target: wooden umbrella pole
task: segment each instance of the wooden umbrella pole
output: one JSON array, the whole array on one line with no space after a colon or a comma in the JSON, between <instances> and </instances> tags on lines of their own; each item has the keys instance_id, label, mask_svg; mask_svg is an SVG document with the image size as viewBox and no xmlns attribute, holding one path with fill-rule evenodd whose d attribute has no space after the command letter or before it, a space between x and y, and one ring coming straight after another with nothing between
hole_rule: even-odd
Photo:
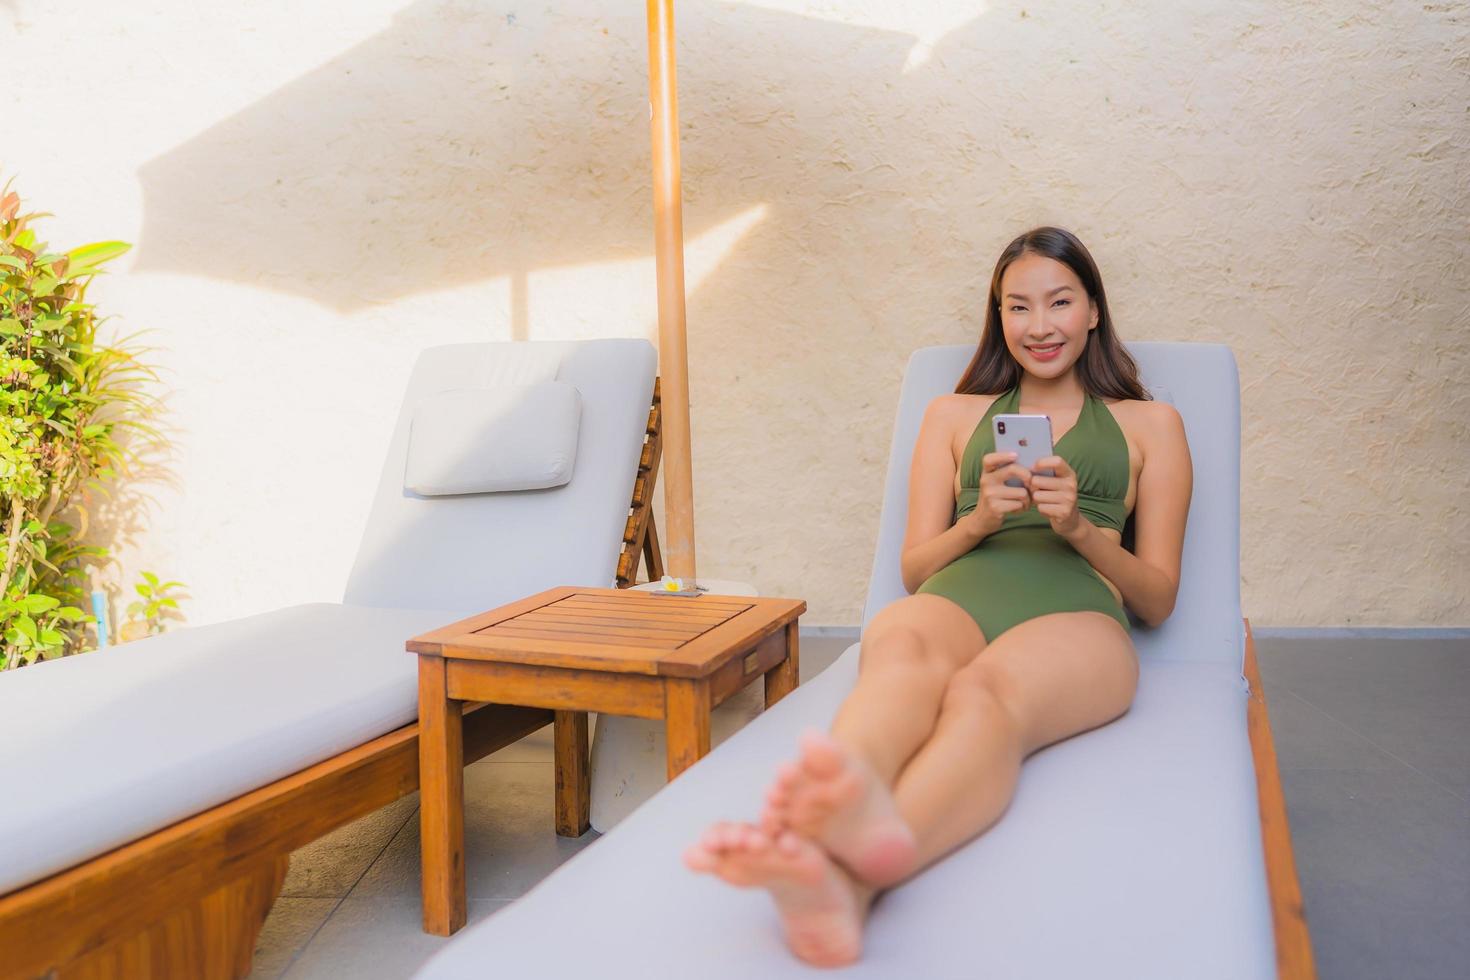
<instances>
[{"instance_id":1,"label":"wooden umbrella pole","mask_svg":"<svg viewBox=\"0 0 1470 980\"><path fill-rule=\"evenodd\" d=\"M664 559L668 574L695 581L695 560L682 227L682 214L674 41L673 0L647 0L650 93L661 391L663 413L665 521Z\"/></svg>"}]
</instances>

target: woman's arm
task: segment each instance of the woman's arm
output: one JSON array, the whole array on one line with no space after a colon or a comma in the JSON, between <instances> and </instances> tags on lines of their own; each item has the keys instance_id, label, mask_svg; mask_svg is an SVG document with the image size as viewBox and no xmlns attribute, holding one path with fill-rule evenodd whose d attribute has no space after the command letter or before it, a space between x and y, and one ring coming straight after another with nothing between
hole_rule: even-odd
<instances>
[{"instance_id":1,"label":"woman's arm","mask_svg":"<svg viewBox=\"0 0 1470 980\"><path fill-rule=\"evenodd\" d=\"M953 490L955 467L951 445L953 427L959 419L959 407L950 395L932 399L926 409L914 450L909 481L909 508L905 539L901 552L901 577L906 591L912 594L933 574L978 545L989 532L977 521L964 520L951 525L955 509Z\"/></svg>"},{"instance_id":2,"label":"woman's arm","mask_svg":"<svg viewBox=\"0 0 1470 980\"><path fill-rule=\"evenodd\" d=\"M1068 540L1100 573L1117 587L1126 605L1151 627L1157 627L1173 612L1180 580L1183 540L1192 491L1192 464L1182 419L1174 406L1157 401L1149 412L1141 446L1144 458L1134 510L1135 548L1132 554L1084 518Z\"/></svg>"}]
</instances>

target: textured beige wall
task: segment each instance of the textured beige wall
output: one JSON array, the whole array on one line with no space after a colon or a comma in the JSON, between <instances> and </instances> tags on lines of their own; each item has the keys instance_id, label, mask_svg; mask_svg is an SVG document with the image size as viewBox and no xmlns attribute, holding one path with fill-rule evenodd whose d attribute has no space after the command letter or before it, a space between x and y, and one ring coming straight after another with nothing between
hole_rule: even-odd
<instances>
[{"instance_id":1,"label":"textured beige wall","mask_svg":"<svg viewBox=\"0 0 1470 980\"><path fill-rule=\"evenodd\" d=\"M920 345L975 341L989 271L1002 244L1026 226L1049 221L1076 229L1098 257L1124 338L1222 341L1237 352L1245 401L1244 604L1257 625L1467 625L1470 269L1470 47L1464 3L926 3L685 0L678 5L698 542L701 573L808 598L810 624L857 624L866 589L897 390L907 352ZM139 245L93 293L123 327L154 329L179 445L170 480L108 522L130 570L150 567L190 583L195 624L340 594L412 354L428 343L655 334L642 4L489 0L233 4L0 1L0 37L11 92L0 167L49 219L53 245L118 236Z\"/></svg>"}]
</instances>

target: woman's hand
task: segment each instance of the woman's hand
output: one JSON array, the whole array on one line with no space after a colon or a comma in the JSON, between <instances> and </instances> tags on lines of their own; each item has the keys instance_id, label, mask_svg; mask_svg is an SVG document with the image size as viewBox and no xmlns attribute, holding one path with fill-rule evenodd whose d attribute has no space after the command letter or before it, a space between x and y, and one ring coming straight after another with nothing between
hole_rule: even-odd
<instances>
[{"instance_id":1,"label":"woman's hand","mask_svg":"<svg viewBox=\"0 0 1470 980\"><path fill-rule=\"evenodd\" d=\"M1035 477L1030 471L1015 463L1018 454L1012 452L993 452L983 456L977 505L968 517L975 523L982 534L989 534L999 529L1006 514L1024 511L1032 505L1031 486ZM1006 486L1004 481L1012 478L1020 479L1024 485L1020 487Z\"/></svg>"},{"instance_id":2,"label":"woman's hand","mask_svg":"<svg viewBox=\"0 0 1470 980\"><path fill-rule=\"evenodd\" d=\"M1054 532L1069 540L1081 530L1083 519L1077 509L1077 484L1075 472L1062 457L1054 455L1037 460L1035 469L1052 469L1056 476L1032 475L1031 498L1039 512L1048 517Z\"/></svg>"}]
</instances>

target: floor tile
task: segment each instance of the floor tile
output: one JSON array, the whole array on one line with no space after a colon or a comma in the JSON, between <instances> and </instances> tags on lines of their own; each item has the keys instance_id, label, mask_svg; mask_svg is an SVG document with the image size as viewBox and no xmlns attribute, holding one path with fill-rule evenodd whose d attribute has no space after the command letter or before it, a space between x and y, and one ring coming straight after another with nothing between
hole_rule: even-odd
<instances>
[{"instance_id":1,"label":"floor tile","mask_svg":"<svg viewBox=\"0 0 1470 980\"><path fill-rule=\"evenodd\" d=\"M338 904L337 898L304 898L283 896L277 899L263 927L257 942L249 980L273 980L281 976L291 961L304 947Z\"/></svg>"},{"instance_id":2,"label":"floor tile","mask_svg":"<svg viewBox=\"0 0 1470 980\"><path fill-rule=\"evenodd\" d=\"M1470 642L1455 640L1392 641L1376 640L1291 640L1275 640L1261 652L1262 674L1270 706L1273 683L1283 686L1381 751L1420 772L1470 802L1470 676Z\"/></svg>"},{"instance_id":3,"label":"floor tile","mask_svg":"<svg viewBox=\"0 0 1470 980\"><path fill-rule=\"evenodd\" d=\"M1268 692L1272 683L1281 683L1351 726L1368 709L1380 709L1380 713L1396 711L1470 715L1470 640L1452 640L1284 639L1258 641L1258 655Z\"/></svg>"},{"instance_id":4,"label":"floor tile","mask_svg":"<svg viewBox=\"0 0 1470 980\"><path fill-rule=\"evenodd\" d=\"M1470 953L1470 845L1470 815L1463 801L1405 767L1352 771L1293 769L1282 772L1293 844L1320 975L1325 978L1462 978Z\"/></svg>"},{"instance_id":5,"label":"floor tile","mask_svg":"<svg viewBox=\"0 0 1470 980\"><path fill-rule=\"evenodd\" d=\"M554 831L554 769L551 763L497 763L486 760L465 769L465 855L468 897L477 900L510 900L521 895L566 860L600 836L592 830L576 839L557 837ZM351 896L418 898L420 882L420 841L418 817L409 821L353 891Z\"/></svg>"},{"instance_id":6,"label":"floor tile","mask_svg":"<svg viewBox=\"0 0 1470 980\"><path fill-rule=\"evenodd\" d=\"M1400 762L1363 737L1284 686L1273 688L1263 680L1266 688L1267 713L1280 768L1347 769L1377 769L1401 766Z\"/></svg>"},{"instance_id":7,"label":"floor tile","mask_svg":"<svg viewBox=\"0 0 1470 980\"><path fill-rule=\"evenodd\" d=\"M422 929L421 907L416 897L411 900L393 897L371 897L352 895L346 899L291 965L284 976L289 980L402 980L414 972L451 938L427 935ZM507 902L470 901L467 909L469 925L482 920L505 906ZM487 964L487 976L493 976L492 964Z\"/></svg>"},{"instance_id":8,"label":"floor tile","mask_svg":"<svg viewBox=\"0 0 1470 980\"><path fill-rule=\"evenodd\" d=\"M485 757L482 761L489 762L531 762L550 763L554 761L554 744L553 727L548 725Z\"/></svg>"},{"instance_id":9,"label":"floor tile","mask_svg":"<svg viewBox=\"0 0 1470 980\"><path fill-rule=\"evenodd\" d=\"M336 898L344 896L383 851L402 826L416 811L416 796L402 798L335 831L293 852L289 871L282 889L282 896Z\"/></svg>"},{"instance_id":10,"label":"floor tile","mask_svg":"<svg viewBox=\"0 0 1470 980\"><path fill-rule=\"evenodd\" d=\"M1371 740L1373 744L1434 781L1470 805L1470 713L1449 712L1426 709L1420 711L1406 710L1401 706L1374 706L1344 719L1354 731Z\"/></svg>"}]
</instances>

